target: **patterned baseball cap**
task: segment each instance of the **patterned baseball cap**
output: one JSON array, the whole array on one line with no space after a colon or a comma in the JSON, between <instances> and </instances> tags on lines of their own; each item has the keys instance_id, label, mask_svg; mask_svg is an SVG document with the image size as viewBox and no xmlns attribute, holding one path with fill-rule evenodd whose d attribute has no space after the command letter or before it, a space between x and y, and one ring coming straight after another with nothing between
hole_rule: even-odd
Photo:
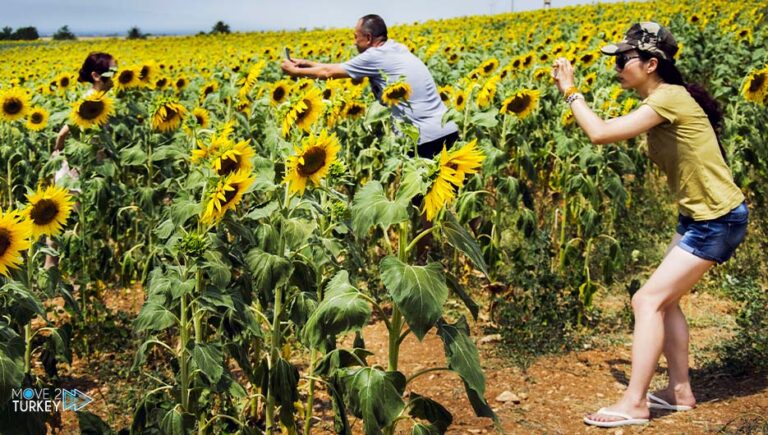
<instances>
[{"instance_id":1,"label":"patterned baseball cap","mask_svg":"<svg viewBox=\"0 0 768 435\"><path fill-rule=\"evenodd\" d=\"M620 42L602 47L601 50L604 54L615 55L634 49L640 50L654 54L666 60L673 60L678 50L678 44L668 29L654 22L634 23L631 28L626 33L624 39Z\"/></svg>"}]
</instances>

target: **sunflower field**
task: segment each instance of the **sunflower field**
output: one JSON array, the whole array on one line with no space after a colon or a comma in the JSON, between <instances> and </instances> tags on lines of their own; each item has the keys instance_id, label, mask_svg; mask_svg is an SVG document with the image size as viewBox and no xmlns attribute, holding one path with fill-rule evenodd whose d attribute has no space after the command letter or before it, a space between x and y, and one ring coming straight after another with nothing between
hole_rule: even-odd
<instances>
[{"instance_id":1,"label":"sunflower field","mask_svg":"<svg viewBox=\"0 0 768 435\"><path fill-rule=\"evenodd\" d=\"M61 424L51 413L10 413L12 389L60 386L60 371L78 356L98 354L105 317L104 296L116 288L140 289L146 297L125 336L136 337L135 359L124 375L138 385L126 399L129 426L113 427L87 410L78 413L80 428L105 433L303 433L324 427L336 433L445 433L453 420L446 406L413 390L412 381L438 369L457 374L475 414L501 424L486 398L483 365L470 332L480 310L480 289L491 289L490 311L516 341L534 314L524 307L557 306L560 312L549 333L566 327L589 331L600 319L593 303L603 289L627 280L642 257L644 226L667 225L675 213L640 138L609 145L593 145L579 129L550 78L551 61L563 55L575 64L580 91L603 118L625 115L639 104L637 96L622 90L615 78L613 58L599 54L600 46L619 40L633 22L652 20L668 26L681 44L678 65L689 81L704 84L723 105L726 120L721 136L734 176L755 211L752 232L763 235L765 200L768 190L768 34L764 1L677 1L620 3L426 22L390 27L390 38L403 43L429 66L462 140L433 160L412 158L419 132L411 125L391 119L389 105L407 104L410 91L406 83L392 83L384 92L384 106L375 100L366 81L290 79L279 67L285 46L302 58L337 64L357 55L349 29L57 42L0 42L0 410L0 433L42 433ZM442 342L446 365L407 374L399 370L401 343L412 333L418 340L435 333ZM94 51L108 52L118 60L114 90L90 93L75 75L86 55ZM377 354L366 346L365 325L383 322L387 346ZM765 282L765 259L737 266ZM54 148L62 126L71 128L61 153ZM314 415L317 401L329 404L330 420ZM58 300L65 314L52 318L50 307Z\"/></svg>"}]
</instances>

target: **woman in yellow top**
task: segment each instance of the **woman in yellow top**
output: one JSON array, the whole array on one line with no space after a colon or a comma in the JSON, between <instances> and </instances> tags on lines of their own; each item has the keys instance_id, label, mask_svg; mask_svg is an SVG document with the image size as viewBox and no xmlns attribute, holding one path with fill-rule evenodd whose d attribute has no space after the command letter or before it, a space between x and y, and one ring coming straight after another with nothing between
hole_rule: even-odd
<instances>
[{"instance_id":1,"label":"woman in yellow top","mask_svg":"<svg viewBox=\"0 0 768 435\"><path fill-rule=\"evenodd\" d=\"M692 288L712 265L725 262L745 237L748 217L743 194L734 182L716 133L722 120L722 114L715 100L702 87L685 84L674 60L678 47L671 33L655 22L633 24L622 41L602 48L603 53L616 56L616 69L622 88L635 90L644 100L638 108L627 115L605 121L595 114L575 87L573 69L569 61L561 57L554 62L553 73L557 87L564 95L578 124L595 144L611 143L635 137L647 132L649 157L665 172L671 190L675 195L679 210L677 230L662 262L642 288L631 298L635 321L632 351L631 382L619 402L584 417L585 424L606 427L648 423L650 407L685 412L696 405L688 374L688 353L689 337L687 323L679 305L679 299ZM668 363L669 383L666 389L653 393L647 391L662 351Z\"/></svg>"}]
</instances>

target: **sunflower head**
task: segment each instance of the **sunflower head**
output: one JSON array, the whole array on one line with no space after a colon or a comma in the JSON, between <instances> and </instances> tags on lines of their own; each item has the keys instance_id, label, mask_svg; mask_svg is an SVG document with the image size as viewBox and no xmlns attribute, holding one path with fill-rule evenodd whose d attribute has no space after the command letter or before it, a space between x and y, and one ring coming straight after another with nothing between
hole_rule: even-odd
<instances>
[{"instance_id":1,"label":"sunflower head","mask_svg":"<svg viewBox=\"0 0 768 435\"><path fill-rule=\"evenodd\" d=\"M752 71L747 77L742 88L742 94L747 100L759 103L763 100L764 96L768 95L768 68L764 68L764 69Z\"/></svg>"},{"instance_id":2,"label":"sunflower head","mask_svg":"<svg viewBox=\"0 0 768 435\"><path fill-rule=\"evenodd\" d=\"M181 124L186 113L186 109L179 103L175 100L170 98L161 98L155 105L151 121L153 129L163 132L169 132L178 129Z\"/></svg>"},{"instance_id":3,"label":"sunflower head","mask_svg":"<svg viewBox=\"0 0 768 435\"><path fill-rule=\"evenodd\" d=\"M201 221L206 224L214 224L220 221L226 213L227 210L234 210L241 201L244 194L251 186L255 180L248 172L240 171L229 175L220 179L213 191L209 193L204 211L201 217Z\"/></svg>"},{"instance_id":4,"label":"sunflower head","mask_svg":"<svg viewBox=\"0 0 768 435\"><path fill-rule=\"evenodd\" d=\"M346 103L343 109L343 113L344 117L348 118L352 118L352 119L361 117L365 114L366 108L365 104L360 102L354 101Z\"/></svg>"},{"instance_id":5,"label":"sunflower head","mask_svg":"<svg viewBox=\"0 0 768 435\"><path fill-rule=\"evenodd\" d=\"M291 88L291 82L285 80L281 80L274 83L271 89L270 94L270 103L274 106L276 106L285 101L286 101L289 96Z\"/></svg>"},{"instance_id":6,"label":"sunflower head","mask_svg":"<svg viewBox=\"0 0 768 435\"><path fill-rule=\"evenodd\" d=\"M140 76L140 72L132 68L126 68L120 70L117 74L115 81L114 79L115 88L118 90L123 90L133 88L140 86L142 82L139 77Z\"/></svg>"},{"instance_id":7,"label":"sunflower head","mask_svg":"<svg viewBox=\"0 0 768 435\"><path fill-rule=\"evenodd\" d=\"M390 107L407 101L410 99L412 93L412 89L410 85L402 80L388 85L382 92L381 99L384 104Z\"/></svg>"},{"instance_id":8,"label":"sunflower head","mask_svg":"<svg viewBox=\"0 0 768 435\"><path fill-rule=\"evenodd\" d=\"M8 121L14 121L23 118L27 113L30 107L29 96L25 90L17 87L14 87L0 94L0 119Z\"/></svg>"},{"instance_id":9,"label":"sunflower head","mask_svg":"<svg viewBox=\"0 0 768 435\"><path fill-rule=\"evenodd\" d=\"M500 112L502 114L513 114L522 119L524 118L532 112L536 106L540 94L538 90L523 89L504 100Z\"/></svg>"},{"instance_id":10,"label":"sunflower head","mask_svg":"<svg viewBox=\"0 0 768 435\"><path fill-rule=\"evenodd\" d=\"M69 119L79 127L85 129L95 126L101 126L105 124L110 116L114 112L112 100L103 92L96 92L75 103Z\"/></svg>"},{"instance_id":11,"label":"sunflower head","mask_svg":"<svg viewBox=\"0 0 768 435\"><path fill-rule=\"evenodd\" d=\"M210 123L210 116L209 112L205 109L201 107L196 107L193 111L193 116L195 121L195 125L200 128L204 129L208 127Z\"/></svg>"},{"instance_id":12,"label":"sunflower head","mask_svg":"<svg viewBox=\"0 0 768 435\"><path fill-rule=\"evenodd\" d=\"M442 86L438 88L438 93L443 103L448 104L450 101L453 94L453 90L452 86L448 85L444 86Z\"/></svg>"},{"instance_id":13,"label":"sunflower head","mask_svg":"<svg viewBox=\"0 0 768 435\"><path fill-rule=\"evenodd\" d=\"M31 244L30 239L32 235L32 230L29 221L24 219L20 214L14 211L5 212L0 208L0 276L9 276L10 270L18 268L22 261L21 252L28 249Z\"/></svg>"},{"instance_id":14,"label":"sunflower head","mask_svg":"<svg viewBox=\"0 0 768 435\"><path fill-rule=\"evenodd\" d=\"M291 193L303 194L306 187L307 181L311 181L315 186L319 186L323 178L327 175L329 168L336 160L337 155L341 147L338 139L335 134L329 134L324 128L318 136L311 134L302 141L302 146L295 148L295 155L288 157L286 163L286 174L284 180L287 184Z\"/></svg>"},{"instance_id":15,"label":"sunflower head","mask_svg":"<svg viewBox=\"0 0 768 435\"><path fill-rule=\"evenodd\" d=\"M428 221L432 221L442 209L454 199L457 191L463 186L467 174L472 174L477 172L485 157L476 145L478 141L474 140L449 153L444 147L441 152L435 177L424 200L424 212Z\"/></svg>"},{"instance_id":16,"label":"sunflower head","mask_svg":"<svg viewBox=\"0 0 768 435\"><path fill-rule=\"evenodd\" d=\"M36 239L43 235L55 236L60 234L71 212L73 205L73 200L66 188L55 186L48 186L46 189L40 188L35 192L27 196L29 204L23 211L24 215L31 224L32 234Z\"/></svg>"},{"instance_id":17,"label":"sunflower head","mask_svg":"<svg viewBox=\"0 0 768 435\"><path fill-rule=\"evenodd\" d=\"M467 99L466 91L460 90L455 92L453 100L454 106L457 111L463 111L466 105Z\"/></svg>"},{"instance_id":18,"label":"sunflower head","mask_svg":"<svg viewBox=\"0 0 768 435\"><path fill-rule=\"evenodd\" d=\"M311 86L308 90L299 96L288 109L282 124L282 132L284 136L287 136L292 126L295 125L305 132L309 132L312 125L321 115L324 109L321 92L315 87Z\"/></svg>"},{"instance_id":19,"label":"sunflower head","mask_svg":"<svg viewBox=\"0 0 768 435\"><path fill-rule=\"evenodd\" d=\"M26 128L30 130L37 131L41 130L46 127L48 122L49 116L49 112L45 109L41 107L35 107L30 110L27 116Z\"/></svg>"}]
</instances>

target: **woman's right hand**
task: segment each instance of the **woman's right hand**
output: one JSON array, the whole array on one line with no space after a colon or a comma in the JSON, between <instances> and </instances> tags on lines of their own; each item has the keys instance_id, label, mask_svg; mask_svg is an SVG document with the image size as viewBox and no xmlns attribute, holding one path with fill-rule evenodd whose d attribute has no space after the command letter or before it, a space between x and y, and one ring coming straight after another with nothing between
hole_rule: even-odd
<instances>
[{"instance_id":1,"label":"woman's right hand","mask_svg":"<svg viewBox=\"0 0 768 435\"><path fill-rule=\"evenodd\" d=\"M552 72L552 77L554 78L556 85L561 93L573 86L575 82L574 77L574 72L573 67L569 61L565 57L561 57L556 59L553 65Z\"/></svg>"}]
</instances>

